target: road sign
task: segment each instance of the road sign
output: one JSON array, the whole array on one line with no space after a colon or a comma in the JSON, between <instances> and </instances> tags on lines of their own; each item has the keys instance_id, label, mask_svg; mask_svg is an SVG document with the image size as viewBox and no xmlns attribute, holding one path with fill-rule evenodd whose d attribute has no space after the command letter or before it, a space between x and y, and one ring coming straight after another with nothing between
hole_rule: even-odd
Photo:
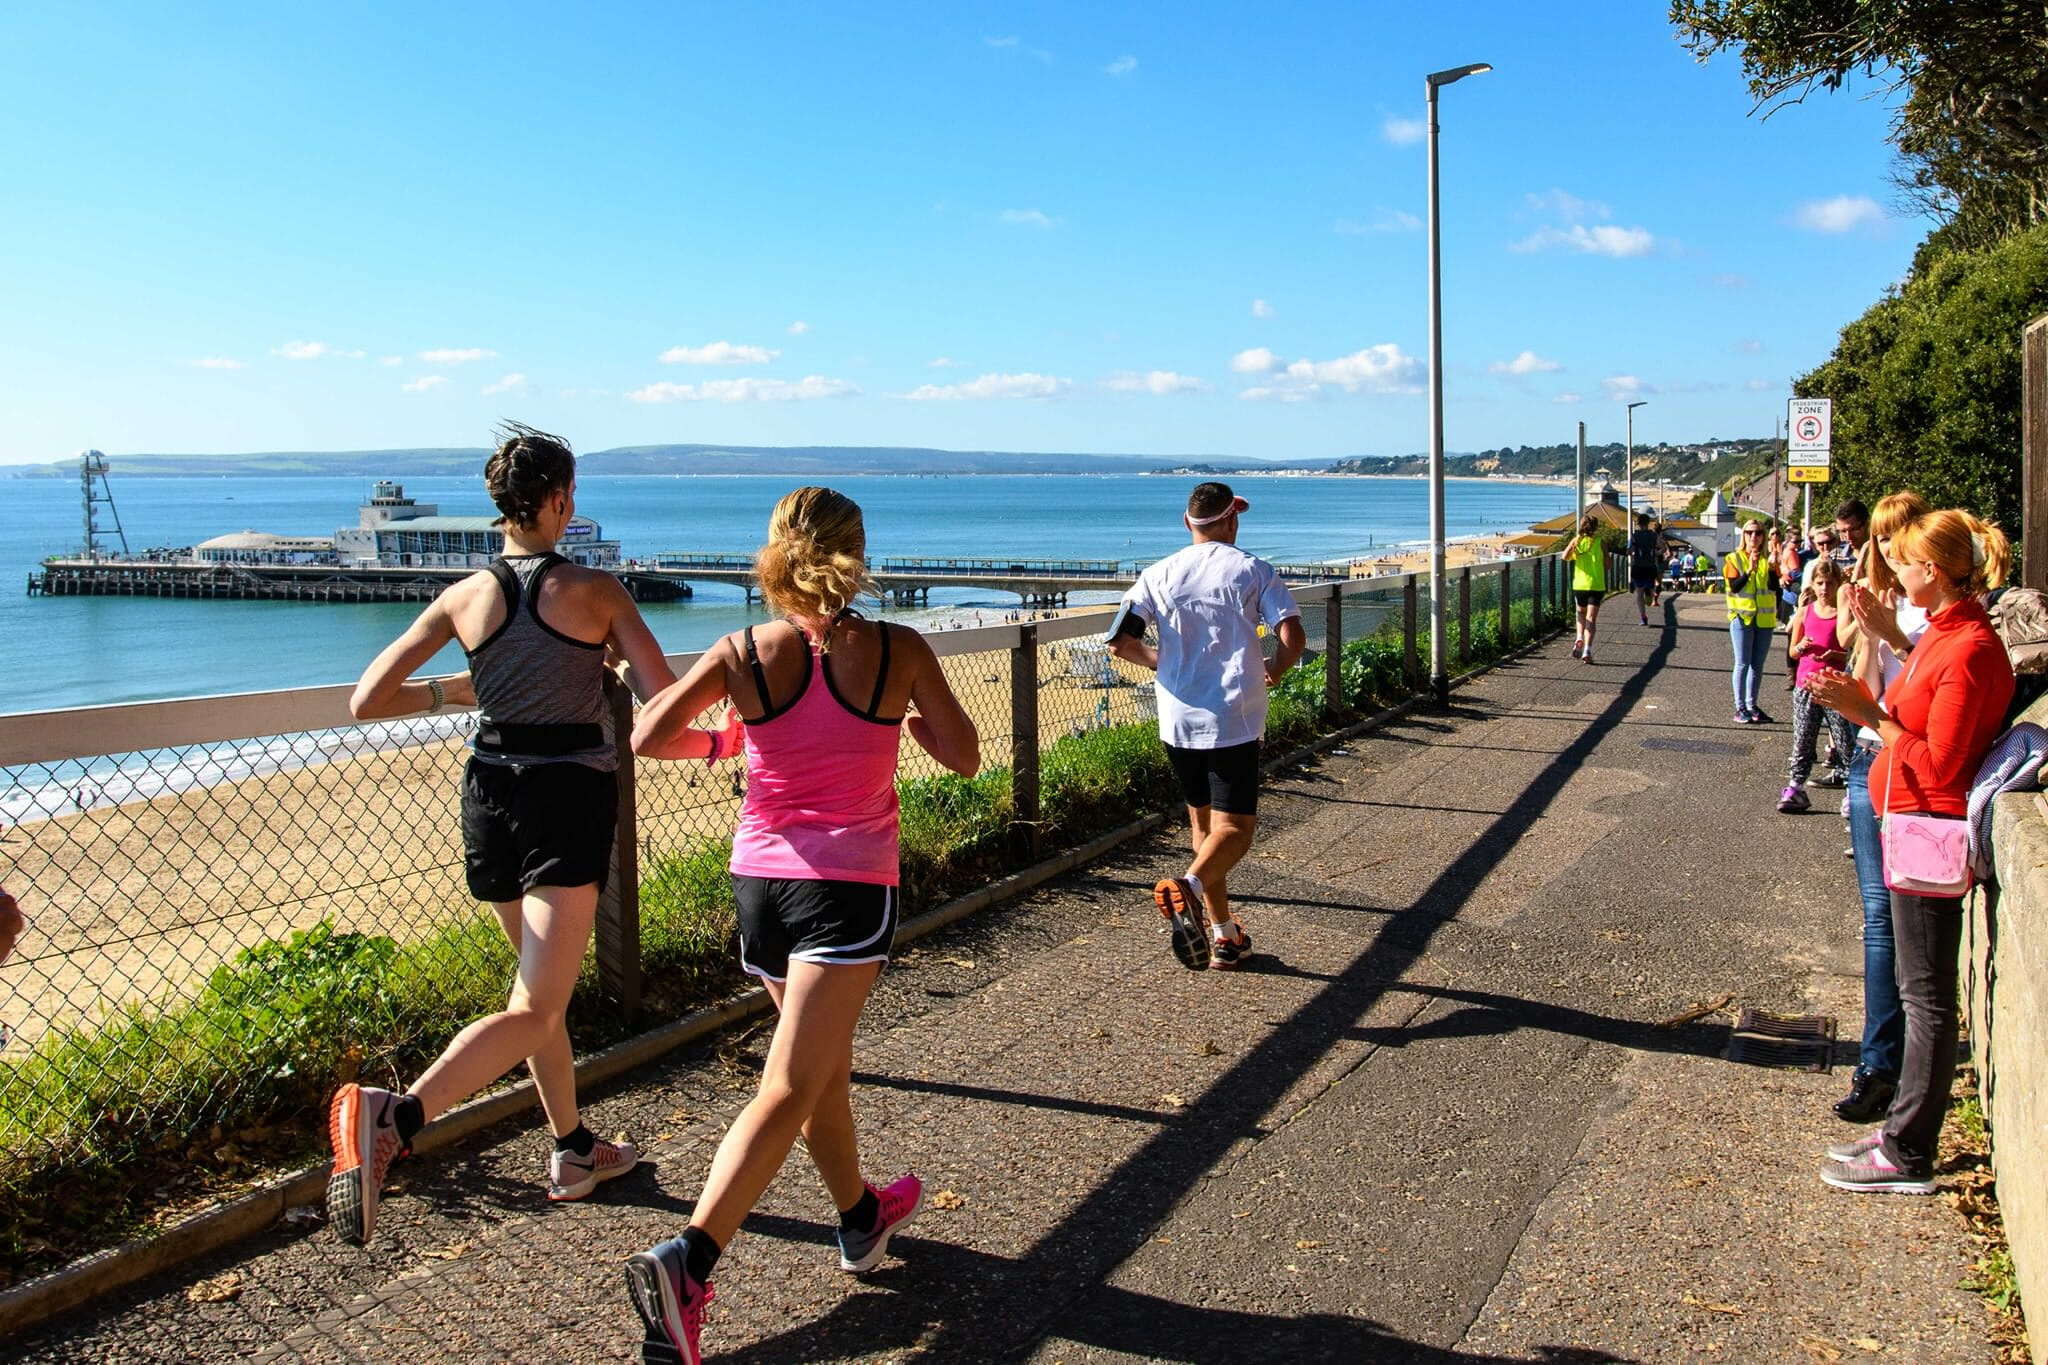
<instances>
[{"instance_id":1,"label":"road sign","mask_svg":"<svg viewBox=\"0 0 2048 1365\"><path fill-rule=\"evenodd\" d=\"M1787 448L1787 463L1798 465L1827 465L1831 446L1831 399L1790 399Z\"/></svg>"},{"instance_id":2,"label":"road sign","mask_svg":"<svg viewBox=\"0 0 2048 1365\"><path fill-rule=\"evenodd\" d=\"M1831 468L1826 464L1787 464L1787 479L1793 483L1826 483L1831 481Z\"/></svg>"}]
</instances>

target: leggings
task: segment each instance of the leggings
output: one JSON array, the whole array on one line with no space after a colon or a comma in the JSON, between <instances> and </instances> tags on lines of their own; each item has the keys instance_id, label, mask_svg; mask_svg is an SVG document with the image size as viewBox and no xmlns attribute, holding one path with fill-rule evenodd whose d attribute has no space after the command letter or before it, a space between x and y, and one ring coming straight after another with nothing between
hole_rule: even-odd
<instances>
[{"instance_id":1,"label":"leggings","mask_svg":"<svg viewBox=\"0 0 2048 1365\"><path fill-rule=\"evenodd\" d=\"M1824 723L1835 746L1834 770L1838 774L1845 773L1854 751L1853 733L1846 718L1814 701L1810 689L1803 686L1795 689L1793 696L1793 734L1791 755L1787 776L1790 787L1803 786L1810 774L1814 763L1818 732Z\"/></svg>"}]
</instances>

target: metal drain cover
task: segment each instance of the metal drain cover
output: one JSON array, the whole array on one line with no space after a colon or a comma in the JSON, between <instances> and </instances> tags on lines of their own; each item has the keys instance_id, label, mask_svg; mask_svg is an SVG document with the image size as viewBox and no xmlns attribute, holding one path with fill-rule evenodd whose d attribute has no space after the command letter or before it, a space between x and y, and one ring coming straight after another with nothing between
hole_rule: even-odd
<instances>
[{"instance_id":1,"label":"metal drain cover","mask_svg":"<svg viewBox=\"0 0 2048 1365\"><path fill-rule=\"evenodd\" d=\"M1836 1033L1836 1021L1828 1016L1782 1014L1745 1007L1740 1011L1725 1055L1729 1061L1752 1065L1822 1072L1830 1068Z\"/></svg>"},{"instance_id":2,"label":"metal drain cover","mask_svg":"<svg viewBox=\"0 0 2048 1365\"><path fill-rule=\"evenodd\" d=\"M1641 747L1646 749L1674 751L1697 754L1708 754L1734 756L1746 756L1752 752L1751 746L1716 741L1659 737L1654 737L1641 740Z\"/></svg>"}]
</instances>

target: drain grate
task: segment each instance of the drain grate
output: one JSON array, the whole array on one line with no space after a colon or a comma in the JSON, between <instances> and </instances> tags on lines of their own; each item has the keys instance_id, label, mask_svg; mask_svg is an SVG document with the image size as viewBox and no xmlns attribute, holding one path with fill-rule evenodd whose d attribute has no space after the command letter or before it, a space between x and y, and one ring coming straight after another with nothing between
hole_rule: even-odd
<instances>
[{"instance_id":1,"label":"drain grate","mask_svg":"<svg viewBox=\"0 0 2048 1365\"><path fill-rule=\"evenodd\" d=\"M1829 1069L1836 1035L1836 1021L1830 1016L1780 1014L1746 1007L1740 1011L1725 1055L1729 1061L1752 1065L1822 1072Z\"/></svg>"},{"instance_id":2,"label":"drain grate","mask_svg":"<svg viewBox=\"0 0 2048 1365\"><path fill-rule=\"evenodd\" d=\"M1746 756L1752 752L1751 746L1716 741L1659 737L1654 737L1641 740L1641 748L1673 751L1696 754L1708 754L1734 756Z\"/></svg>"}]
</instances>

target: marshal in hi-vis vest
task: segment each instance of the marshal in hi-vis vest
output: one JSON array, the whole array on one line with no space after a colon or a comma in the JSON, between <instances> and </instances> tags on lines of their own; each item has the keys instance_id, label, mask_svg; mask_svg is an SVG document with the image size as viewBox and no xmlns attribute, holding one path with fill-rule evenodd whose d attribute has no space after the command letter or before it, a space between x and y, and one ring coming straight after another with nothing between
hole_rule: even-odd
<instances>
[{"instance_id":1,"label":"marshal in hi-vis vest","mask_svg":"<svg viewBox=\"0 0 2048 1365\"><path fill-rule=\"evenodd\" d=\"M1727 589L1728 619L1766 629L1776 629L1776 594L1770 583L1771 567L1766 556L1753 556L1739 549L1726 556L1723 574Z\"/></svg>"}]
</instances>

